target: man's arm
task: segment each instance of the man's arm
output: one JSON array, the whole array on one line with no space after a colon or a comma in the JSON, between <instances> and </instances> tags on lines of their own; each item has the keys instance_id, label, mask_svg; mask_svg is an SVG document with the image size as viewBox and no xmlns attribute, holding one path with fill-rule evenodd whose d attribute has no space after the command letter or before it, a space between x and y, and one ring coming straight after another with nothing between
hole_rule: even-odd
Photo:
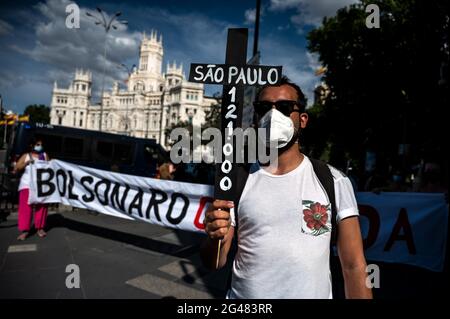
<instances>
[{"instance_id":1,"label":"man's arm","mask_svg":"<svg viewBox=\"0 0 450 319\"><path fill-rule=\"evenodd\" d=\"M220 269L226 264L227 260L227 256L229 252L234 235L234 228L235 227L231 226L228 232L222 240L218 268L216 269L216 264L217 240L213 240L208 236L203 243L200 254L202 258L203 264L210 269L215 270Z\"/></svg>"},{"instance_id":2,"label":"man's arm","mask_svg":"<svg viewBox=\"0 0 450 319\"><path fill-rule=\"evenodd\" d=\"M345 285L345 295L347 299L353 299L357 298L364 299L372 299L372 290L366 286L366 280L367 276L366 269L366 261L364 256L362 240L359 223L357 216L342 219L338 225L339 230L338 233L337 246L343 273Z\"/></svg>"},{"instance_id":3,"label":"man's arm","mask_svg":"<svg viewBox=\"0 0 450 319\"><path fill-rule=\"evenodd\" d=\"M229 209L233 207L233 203L228 201L219 200L215 200L206 213L204 223L207 236L201 248L200 253L203 263L207 267L214 270L219 269L226 264L228 252L229 252L234 235L234 228L231 224L231 218ZM216 269L216 263L218 240L222 239L218 266Z\"/></svg>"},{"instance_id":4,"label":"man's arm","mask_svg":"<svg viewBox=\"0 0 450 319\"><path fill-rule=\"evenodd\" d=\"M23 154L16 163L15 170L18 172L22 171L28 164L30 162L26 160L28 154Z\"/></svg>"}]
</instances>

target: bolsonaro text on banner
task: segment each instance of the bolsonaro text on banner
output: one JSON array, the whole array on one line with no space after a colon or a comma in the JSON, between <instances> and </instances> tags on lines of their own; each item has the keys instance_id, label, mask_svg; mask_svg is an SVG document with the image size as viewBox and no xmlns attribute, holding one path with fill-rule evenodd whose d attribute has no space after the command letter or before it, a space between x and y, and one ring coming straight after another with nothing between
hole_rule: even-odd
<instances>
[{"instance_id":1,"label":"bolsonaro text on banner","mask_svg":"<svg viewBox=\"0 0 450 319\"><path fill-rule=\"evenodd\" d=\"M123 174L95 169L77 165L57 160L53 160L49 162L36 162L32 166L32 181L30 190L29 203L61 203L75 207L83 208L118 217L129 219L141 220L167 227L176 228L192 231L204 232L203 219L207 204L212 201L213 186L211 186L161 180Z\"/></svg>"},{"instance_id":2,"label":"bolsonaro text on banner","mask_svg":"<svg viewBox=\"0 0 450 319\"><path fill-rule=\"evenodd\" d=\"M36 162L32 166L32 180L29 198L29 203L61 203L75 207L83 208L118 217L148 222L162 226L204 233L203 217L208 205L212 200L214 190L213 186L170 181L134 176L85 167L58 160L47 162ZM412 193L360 193L356 194L366 258L371 262L378 261L408 264L439 272L443 270L446 250L448 221L448 207L444 194Z\"/></svg>"}]
</instances>

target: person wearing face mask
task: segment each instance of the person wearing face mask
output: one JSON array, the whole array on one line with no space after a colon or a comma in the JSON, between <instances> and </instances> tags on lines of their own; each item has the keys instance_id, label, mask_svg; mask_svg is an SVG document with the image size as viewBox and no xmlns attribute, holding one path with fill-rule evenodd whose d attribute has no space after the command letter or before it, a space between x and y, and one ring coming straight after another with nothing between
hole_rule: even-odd
<instances>
[{"instance_id":1,"label":"person wearing face mask","mask_svg":"<svg viewBox=\"0 0 450 319\"><path fill-rule=\"evenodd\" d=\"M18 191L19 189L18 221L18 226L20 233L17 239L21 241L25 240L29 234L34 210L34 223L38 236L42 238L46 236L45 229L44 231L47 216L48 208L47 204L42 204L28 205L29 186L31 181L31 171L30 167L36 160L44 161L48 161L49 159L48 155L44 152L43 143L41 139L35 138L30 141L28 151L20 157L16 164L15 168L16 172L23 172L20 181Z\"/></svg>"},{"instance_id":2,"label":"person wearing face mask","mask_svg":"<svg viewBox=\"0 0 450 319\"><path fill-rule=\"evenodd\" d=\"M205 215L204 224L207 237L201 249L201 256L206 266L214 265L216 239L222 239L220 251L219 269L226 264L233 238L237 239L237 251L233 261L231 284L226 297L234 299L286 298L291 299L328 299L333 297L330 267L330 245L332 224L338 226L337 246L344 276L346 298L372 298L372 292L366 285L366 266L358 217L357 205L350 180L338 170L329 166L334 186L335 223L331 221L331 201L318 177L310 159L300 152L299 132L307 126L308 116L305 112L305 100L302 90L284 77L279 85L262 87L257 95L257 100L254 104L258 126L266 131L265 144L279 151L275 162L265 164L257 162L252 164L235 213L233 202L215 199Z\"/></svg>"}]
</instances>

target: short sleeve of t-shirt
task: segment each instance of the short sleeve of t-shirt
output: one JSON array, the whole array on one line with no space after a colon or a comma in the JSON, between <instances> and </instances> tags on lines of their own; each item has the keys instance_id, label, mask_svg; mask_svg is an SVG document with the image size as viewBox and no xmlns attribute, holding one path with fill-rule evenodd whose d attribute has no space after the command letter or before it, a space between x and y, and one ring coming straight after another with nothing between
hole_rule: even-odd
<instances>
[{"instance_id":1,"label":"short sleeve of t-shirt","mask_svg":"<svg viewBox=\"0 0 450 319\"><path fill-rule=\"evenodd\" d=\"M331 171L334 179L335 193L336 207L338 212L337 215L337 222L348 217L355 216L359 216L357 204L352 184L348 177L347 177L341 172L333 167L329 166Z\"/></svg>"}]
</instances>

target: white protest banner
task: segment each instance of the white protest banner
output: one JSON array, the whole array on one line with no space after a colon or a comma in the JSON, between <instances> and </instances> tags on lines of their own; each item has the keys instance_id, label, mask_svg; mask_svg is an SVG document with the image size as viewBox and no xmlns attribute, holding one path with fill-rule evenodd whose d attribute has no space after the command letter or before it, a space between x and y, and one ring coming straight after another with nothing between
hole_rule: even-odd
<instances>
[{"instance_id":1,"label":"white protest banner","mask_svg":"<svg viewBox=\"0 0 450 319\"><path fill-rule=\"evenodd\" d=\"M444 267L448 226L448 206L443 193L398 193L392 192L376 194L363 192L356 194L359 209L361 226L365 247L365 255L367 260L409 264L426 268L433 271L442 271Z\"/></svg>"},{"instance_id":2,"label":"white protest banner","mask_svg":"<svg viewBox=\"0 0 450 319\"><path fill-rule=\"evenodd\" d=\"M32 184L30 190L29 203L61 203L72 206L87 209L122 218L135 219L168 227L204 233L203 219L207 203L212 202L213 186L169 181L128 175L85 167L57 160L47 162L37 161L32 166ZM356 193L366 258L370 261L395 262L423 267L433 271L443 271L448 227L448 205L443 194L413 193Z\"/></svg>"},{"instance_id":3,"label":"white protest banner","mask_svg":"<svg viewBox=\"0 0 450 319\"><path fill-rule=\"evenodd\" d=\"M207 204L212 201L213 186L161 180L123 174L100 170L77 165L57 160L53 160L49 162L37 161L32 166L32 181L30 189L29 203L61 203L75 207L83 208L118 217L129 219L136 219L163 226L204 233L203 219Z\"/></svg>"}]
</instances>

